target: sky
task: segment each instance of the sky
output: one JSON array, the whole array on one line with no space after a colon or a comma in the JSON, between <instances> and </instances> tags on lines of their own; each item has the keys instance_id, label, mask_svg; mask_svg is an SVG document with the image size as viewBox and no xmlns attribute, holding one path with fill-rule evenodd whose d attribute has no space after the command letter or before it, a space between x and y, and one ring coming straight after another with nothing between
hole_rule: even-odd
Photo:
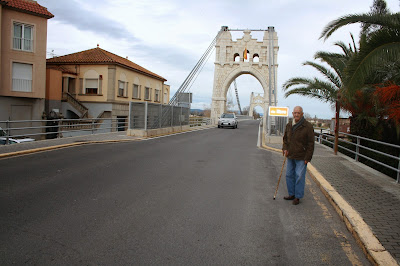
<instances>
[{"instance_id":1,"label":"sky","mask_svg":"<svg viewBox=\"0 0 400 266\"><path fill-rule=\"evenodd\" d=\"M314 54L319 51L341 52L334 44L336 41L350 42L350 32L357 37L360 30L360 24L343 27L326 40L319 39L322 31L328 23L344 15L368 13L374 0L281 0L277 1L265 0L207 0L201 1L173 0L36 0L54 14L54 18L48 19L47 57L60 56L94 48L98 45L103 49L128 59L165 78L171 87L171 98L202 56L222 26L227 26L231 29L267 29L272 25L278 35L279 50L278 55L278 106L287 107L292 111L295 106L301 105L305 113L313 117L329 119L335 116L331 104L296 95L285 98L282 86L288 79L295 77L320 77L318 72L311 67L301 65L306 61L313 61ZM192 108L210 108L213 88L215 52L213 53L189 90L193 93ZM252 75L241 75L236 79L241 108L249 106L251 92L264 93L261 85ZM388 8L393 12L399 12L399 0L386 0ZM237 103L233 85L227 96ZM251 32L252 37L262 40L262 32ZM243 37L241 32L232 32L233 40ZM256 111L262 113L262 109L257 107Z\"/></svg>"}]
</instances>

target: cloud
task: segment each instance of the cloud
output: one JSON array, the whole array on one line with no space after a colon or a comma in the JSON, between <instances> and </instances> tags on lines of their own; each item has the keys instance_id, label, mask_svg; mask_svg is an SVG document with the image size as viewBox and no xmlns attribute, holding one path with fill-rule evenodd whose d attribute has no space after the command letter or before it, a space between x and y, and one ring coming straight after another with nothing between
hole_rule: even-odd
<instances>
[{"instance_id":1,"label":"cloud","mask_svg":"<svg viewBox=\"0 0 400 266\"><path fill-rule=\"evenodd\" d=\"M109 38L128 39L138 41L138 39L122 25L114 20L109 19L96 13L93 8L103 4L104 1L97 1L92 3L91 7L85 8L85 5L76 0L64 1L42 0L38 2L47 8L54 16L53 20L65 24L72 25L82 31L87 31L103 35Z\"/></svg>"},{"instance_id":2,"label":"cloud","mask_svg":"<svg viewBox=\"0 0 400 266\"><path fill-rule=\"evenodd\" d=\"M332 51L334 42L339 40L348 42L350 32L359 33L359 25L347 26L339 30L326 41L318 39L325 25L336 18L347 14L368 12L373 0L356 0L349 1L343 0L332 1L310 0L300 2L295 0L266 1L258 0L249 0L245 3L238 0L211 0L197 1L175 0L69 0L37 0L56 16L48 21L48 48L58 55L94 48L98 42L100 47L123 57L128 56L130 60L166 78L173 94L177 90L205 51L222 26L227 26L232 29L265 29L269 26L274 26L277 32L280 49L278 55L278 99L279 105L293 107L301 103L307 112L318 117L331 117L333 113L329 104L298 96L283 97L282 84L290 78L295 76L310 77L318 74L310 68L302 66L302 62L313 59L313 55L318 51ZM195 104L211 103L213 85L215 56L213 53L192 87ZM248 105L251 91L262 92L261 86L257 80L251 77L247 80L245 74L237 79L240 100L242 107ZM398 0L386 0L390 9L394 12L398 11ZM239 36L232 34L234 39Z\"/></svg>"}]
</instances>

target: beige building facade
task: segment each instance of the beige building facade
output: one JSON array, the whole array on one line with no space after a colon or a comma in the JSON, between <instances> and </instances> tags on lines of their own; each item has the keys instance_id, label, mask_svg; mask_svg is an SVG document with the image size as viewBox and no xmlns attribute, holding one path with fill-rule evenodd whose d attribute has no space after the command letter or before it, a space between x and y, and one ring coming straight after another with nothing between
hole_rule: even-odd
<instances>
[{"instance_id":1,"label":"beige building facade","mask_svg":"<svg viewBox=\"0 0 400 266\"><path fill-rule=\"evenodd\" d=\"M25 120L40 119L44 110L45 93L46 59L47 25L47 20L54 16L44 7L40 6L37 2L29 0L0 0L0 121L9 120Z\"/></svg>"},{"instance_id":2,"label":"beige building facade","mask_svg":"<svg viewBox=\"0 0 400 266\"><path fill-rule=\"evenodd\" d=\"M97 47L97 48L63 56L47 59L47 84L46 111L59 110L65 118L115 118L127 121L129 110L129 102L148 102L164 104L168 104L170 95L170 89L169 85L165 84L166 79L136 64L129 60Z\"/></svg>"}]
</instances>

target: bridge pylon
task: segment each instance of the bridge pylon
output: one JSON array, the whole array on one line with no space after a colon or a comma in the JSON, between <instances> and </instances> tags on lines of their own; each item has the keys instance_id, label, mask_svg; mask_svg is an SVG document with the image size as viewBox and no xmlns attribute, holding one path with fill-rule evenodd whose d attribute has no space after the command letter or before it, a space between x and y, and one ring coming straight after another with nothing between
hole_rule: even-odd
<instances>
[{"instance_id":1,"label":"bridge pylon","mask_svg":"<svg viewBox=\"0 0 400 266\"><path fill-rule=\"evenodd\" d=\"M250 101L249 116L253 118L255 106L256 107L258 106L261 107L263 109L263 113L265 114L265 110L268 108L268 104L269 103L265 102L265 98L263 93L256 93L252 92L250 97Z\"/></svg>"},{"instance_id":2,"label":"bridge pylon","mask_svg":"<svg viewBox=\"0 0 400 266\"><path fill-rule=\"evenodd\" d=\"M268 105L264 108L264 133L267 130L266 125L268 124L266 120L268 110L268 106L275 106L277 102L277 54L279 49L278 42L278 36L273 27L268 27L268 30L232 29L224 26L223 30L217 39L215 47L216 51L213 92L211 110L211 118L213 123L217 123L217 119L222 113L226 112L227 92L232 82L241 75L245 74L249 74L255 77L260 83L264 91L264 102ZM251 31L263 31L264 34L262 42L252 38ZM231 31L243 31L243 37L233 41Z\"/></svg>"}]
</instances>

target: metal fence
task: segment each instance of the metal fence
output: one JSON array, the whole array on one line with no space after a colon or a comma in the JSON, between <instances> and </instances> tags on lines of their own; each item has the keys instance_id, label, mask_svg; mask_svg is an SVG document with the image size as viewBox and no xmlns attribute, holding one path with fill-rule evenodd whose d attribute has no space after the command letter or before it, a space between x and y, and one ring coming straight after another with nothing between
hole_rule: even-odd
<instances>
[{"instance_id":1,"label":"metal fence","mask_svg":"<svg viewBox=\"0 0 400 266\"><path fill-rule=\"evenodd\" d=\"M288 117L270 116L268 116L267 119L267 126L269 122L269 132L267 127L267 134L270 135L283 136L285 131L286 124L288 123Z\"/></svg>"},{"instance_id":2,"label":"metal fence","mask_svg":"<svg viewBox=\"0 0 400 266\"><path fill-rule=\"evenodd\" d=\"M191 127L200 126L211 125L211 118L207 117L196 116L192 116L190 117L189 118L189 124Z\"/></svg>"},{"instance_id":3,"label":"metal fence","mask_svg":"<svg viewBox=\"0 0 400 266\"><path fill-rule=\"evenodd\" d=\"M188 125L189 125L189 119L190 109L185 107L172 106L168 105L158 104L146 102L130 102L129 109L129 122L128 129L145 129L143 130L151 129Z\"/></svg>"},{"instance_id":4,"label":"metal fence","mask_svg":"<svg viewBox=\"0 0 400 266\"><path fill-rule=\"evenodd\" d=\"M358 161L362 158L366 160L374 163L383 167L394 171L397 173L397 177L396 182L399 183L400 181L400 146L371 139L346 133L339 132L340 135L345 137L339 138L338 147L352 156L352 158ZM322 144L328 144L328 146L334 146L334 136L329 134L315 132L316 141ZM371 143L379 144L382 151L368 147L367 146ZM395 154L390 154L386 152L389 147L393 150ZM371 154L368 157L367 153ZM392 165L397 165L397 169L395 166Z\"/></svg>"},{"instance_id":5,"label":"metal fence","mask_svg":"<svg viewBox=\"0 0 400 266\"><path fill-rule=\"evenodd\" d=\"M27 120L5 121L0 121L0 136L6 139L6 143L8 143L10 138L24 138L28 137L36 140L60 138L63 137L68 137L101 133L107 133L117 131L122 131L127 129L127 123L120 119L104 118L94 118L92 119L63 119L41 120Z\"/></svg>"}]
</instances>

